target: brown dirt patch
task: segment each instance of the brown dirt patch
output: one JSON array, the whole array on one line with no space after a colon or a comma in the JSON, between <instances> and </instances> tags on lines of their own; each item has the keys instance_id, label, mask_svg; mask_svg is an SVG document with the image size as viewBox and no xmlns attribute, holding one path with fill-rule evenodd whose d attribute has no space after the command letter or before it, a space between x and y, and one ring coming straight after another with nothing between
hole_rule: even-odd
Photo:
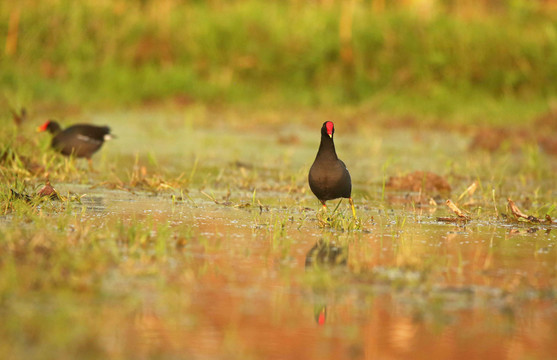
<instances>
[{"instance_id":1,"label":"brown dirt patch","mask_svg":"<svg viewBox=\"0 0 557 360\"><path fill-rule=\"evenodd\" d=\"M415 172L402 176L394 176L389 178L385 185L387 189L392 190L419 192L431 194L441 193L445 194L451 192L451 187L447 180L443 177L434 173L421 171L415 171Z\"/></svg>"}]
</instances>

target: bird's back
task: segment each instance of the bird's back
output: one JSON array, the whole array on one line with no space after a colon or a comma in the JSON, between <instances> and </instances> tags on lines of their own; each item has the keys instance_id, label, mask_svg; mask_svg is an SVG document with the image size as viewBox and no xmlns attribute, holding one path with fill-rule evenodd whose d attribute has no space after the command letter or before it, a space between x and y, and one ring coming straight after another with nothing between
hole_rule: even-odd
<instances>
[{"instance_id":1,"label":"bird's back","mask_svg":"<svg viewBox=\"0 0 557 360\"><path fill-rule=\"evenodd\" d=\"M97 126L85 124L78 124L69 127L55 135L52 140L52 147L58 150L65 155L73 155L77 157L84 157L88 158L101 147L105 139L110 133L110 128L106 126Z\"/></svg>"}]
</instances>

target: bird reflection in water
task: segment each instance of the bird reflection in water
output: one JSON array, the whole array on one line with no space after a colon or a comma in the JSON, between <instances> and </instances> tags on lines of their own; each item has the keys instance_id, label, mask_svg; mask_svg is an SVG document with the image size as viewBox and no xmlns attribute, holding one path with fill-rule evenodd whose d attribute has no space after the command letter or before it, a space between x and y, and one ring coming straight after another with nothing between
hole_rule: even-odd
<instances>
[{"instance_id":1,"label":"bird reflection in water","mask_svg":"<svg viewBox=\"0 0 557 360\"><path fill-rule=\"evenodd\" d=\"M328 241L320 238L315 244L306 254L305 265L306 271L324 271L331 270L338 267L344 267L347 265L348 253L348 246L339 244L337 241L333 240ZM324 325L327 318L327 296L326 291L323 287L315 285L313 288L313 292L315 297L314 312L314 317L317 324Z\"/></svg>"}]
</instances>

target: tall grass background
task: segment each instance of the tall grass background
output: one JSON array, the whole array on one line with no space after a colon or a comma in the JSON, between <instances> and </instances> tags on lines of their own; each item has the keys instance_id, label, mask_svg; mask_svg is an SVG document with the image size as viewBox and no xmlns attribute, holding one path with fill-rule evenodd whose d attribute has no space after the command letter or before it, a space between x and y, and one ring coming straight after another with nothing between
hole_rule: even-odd
<instances>
[{"instance_id":1,"label":"tall grass background","mask_svg":"<svg viewBox=\"0 0 557 360\"><path fill-rule=\"evenodd\" d=\"M219 1L141 0L20 0L0 2L0 43L3 47L0 62L1 103L6 108L26 104L97 106L124 106L172 99L180 103L242 104L248 106L287 106L318 107L374 104L392 111L420 111L438 116L492 103L505 104L509 114L515 113L519 103L520 114L535 113L551 106L557 92L557 7L550 2L531 0L467 1L463 0L347 1L325 0L258 1L254 0Z\"/></svg>"}]
</instances>

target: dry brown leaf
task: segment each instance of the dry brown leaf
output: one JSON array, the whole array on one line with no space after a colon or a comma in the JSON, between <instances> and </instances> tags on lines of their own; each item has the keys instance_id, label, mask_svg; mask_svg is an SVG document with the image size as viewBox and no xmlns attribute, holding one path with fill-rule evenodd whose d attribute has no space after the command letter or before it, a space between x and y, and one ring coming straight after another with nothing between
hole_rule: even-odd
<instances>
[{"instance_id":1,"label":"dry brown leaf","mask_svg":"<svg viewBox=\"0 0 557 360\"><path fill-rule=\"evenodd\" d=\"M466 219L470 219L468 218L470 217L463 213L463 211L458 208L449 198L446 202L446 204L450 210L454 212L458 217Z\"/></svg>"},{"instance_id":2,"label":"dry brown leaf","mask_svg":"<svg viewBox=\"0 0 557 360\"><path fill-rule=\"evenodd\" d=\"M528 215L522 212L514 202L509 197L508 200L508 205L511 212L517 219L519 218L523 218L532 223L538 223L542 222L538 218L531 215ZM547 221L547 217L546 215L546 219ZM551 219L550 216L549 219Z\"/></svg>"},{"instance_id":3,"label":"dry brown leaf","mask_svg":"<svg viewBox=\"0 0 557 360\"><path fill-rule=\"evenodd\" d=\"M524 214L510 198L508 198L507 201L508 201L508 205L513 215L518 218L523 218L527 219L528 217L528 215Z\"/></svg>"},{"instance_id":4,"label":"dry brown leaf","mask_svg":"<svg viewBox=\"0 0 557 360\"><path fill-rule=\"evenodd\" d=\"M55 189L54 189L50 183L49 179L47 179L45 184L37 193L39 196L44 197L49 197L52 199L59 199L59 196Z\"/></svg>"}]
</instances>

